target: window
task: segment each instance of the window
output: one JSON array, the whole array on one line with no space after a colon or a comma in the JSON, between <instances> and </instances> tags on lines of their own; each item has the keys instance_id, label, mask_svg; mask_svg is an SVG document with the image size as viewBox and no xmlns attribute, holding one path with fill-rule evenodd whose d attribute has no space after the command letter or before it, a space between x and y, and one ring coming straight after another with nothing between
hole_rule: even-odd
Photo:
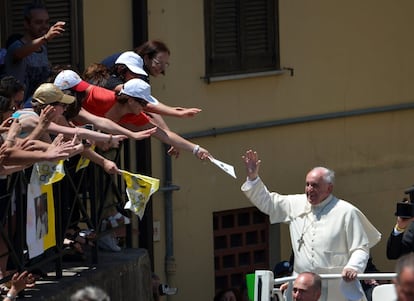
<instances>
[{"instance_id":1,"label":"window","mask_svg":"<svg viewBox=\"0 0 414 301\"><path fill-rule=\"evenodd\" d=\"M205 24L206 46L206 78L208 82L214 76L232 75L280 70L279 58L278 33L278 15L277 11L278 5L278 0L205 0Z\"/></svg>"},{"instance_id":2,"label":"window","mask_svg":"<svg viewBox=\"0 0 414 301\"><path fill-rule=\"evenodd\" d=\"M48 43L48 53L49 59L52 64L70 64L82 70L82 62L81 58L83 54L80 46L80 42L82 38L82 31L79 27L79 23L78 16L81 16L80 10L79 0L72 1L62 0L46 0L41 2L47 7L51 24L54 24L57 20L66 22L64 34ZM2 35L2 44L3 46L8 36L12 34L24 32L23 23L23 10L26 5L32 3L32 0L0 0L1 6L3 12L0 24Z\"/></svg>"},{"instance_id":3,"label":"window","mask_svg":"<svg viewBox=\"0 0 414 301\"><path fill-rule=\"evenodd\" d=\"M231 287L240 287L245 281L245 274L253 273L257 269L269 269L269 246L268 242L269 234L269 224L267 216L254 207L240 209L217 212L213 213L214 239L215 284L216 291Z\"/></svg>"}]
</instances>

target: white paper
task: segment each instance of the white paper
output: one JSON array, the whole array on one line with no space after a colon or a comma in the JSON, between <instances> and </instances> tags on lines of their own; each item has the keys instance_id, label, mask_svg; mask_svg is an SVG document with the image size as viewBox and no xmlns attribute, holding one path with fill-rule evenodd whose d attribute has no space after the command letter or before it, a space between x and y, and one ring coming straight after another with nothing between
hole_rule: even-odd
<instances>
[{"instance_id":1,"label":"white paper","mask_svg":"<svg viewBox=\"0 0 414 301\"><path fill-rule=\"evenodd\" d=\"M345 281L341 279L340 286L341 291L344 296L348 299L352 301L359 300L364 296L360 282L358 280L354 280L349 282L345 282Z\"/></svg>"},{"instance_id":2,"label":"white paper","mask_svg":"<svg viewBox=\"0 0 414 301\"><path fill-rule=\"evenodd\" d=\"M234 168L233 166L218 160L211 157L209 157L210 161L224 171L231 176L235 178L237 178L235 172Z\"/></svg>"}]
</instances>

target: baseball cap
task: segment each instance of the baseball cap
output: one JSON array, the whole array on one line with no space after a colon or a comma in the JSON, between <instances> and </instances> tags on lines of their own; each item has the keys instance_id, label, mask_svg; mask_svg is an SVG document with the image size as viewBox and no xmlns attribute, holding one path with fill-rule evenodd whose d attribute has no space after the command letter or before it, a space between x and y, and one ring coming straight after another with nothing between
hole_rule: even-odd
<instances>
[{"instance_id":1,"label":"baseball cap","mask_svg":"<svg viewBox=\"0 0 414 301\"><path fill-rule=\"evenodd\" d=\"M124 52L119 56L115 62L115 64L123 64L132 72L136 74L138 74L148 76L148 74L144 71L143 66L144 65L143 60L138 54L132 51L127 51L125 52Z\"/></svg>"},{"instance_id":2,"label":"baseball cap","mask_svg":"<svg viewBox=\"0 0 414 301\"><path fill-rule=\"evenodd\" d=\"M149 84L142 80L137 78L133 78L126 82L120 92L120 94L125 94L129 96L143 99L150 103L154 105L158 104L158 100L152 96L151 95L151 88Z\"/></svg>"},{"instance_id":3,"label":"baseball cap","mask_svg":"<svg viewBox=\"0 0 414 301\"><path fill-rule=\"evenodd\" d=\"M70 104L74 102L75 101L75 97L65 94L55 85L51 83L44 83L39 86L35 91L32 97L32 99L40 103L41 104L49 104L58 102L66 104Z\"/></svg>"},{"instance_id":4,"label":"baseball cap","mask_svg":"<svg viewBox=\"0 0 414 301\"><path fill-rule=\"evenodd\" d=\"M279 262L274 266L273 271L275 277L283 277L291 274L293 270L293 267L289 261L283 261Z\"/></svg>"},{"instance_id":5,"label":"baseball cap","mask_svg":"<svg viewBox=\"0 0 414 301\"><path fill-rule=\"evenodd\" d=\"M83 81L77 73L72 70L63 70L57 75L54 81L54 83L59 89L63 90L72 89L78 92L82 92L86 90L90 85L90 84L85 81Z\"/></svg>"}]
</instances>

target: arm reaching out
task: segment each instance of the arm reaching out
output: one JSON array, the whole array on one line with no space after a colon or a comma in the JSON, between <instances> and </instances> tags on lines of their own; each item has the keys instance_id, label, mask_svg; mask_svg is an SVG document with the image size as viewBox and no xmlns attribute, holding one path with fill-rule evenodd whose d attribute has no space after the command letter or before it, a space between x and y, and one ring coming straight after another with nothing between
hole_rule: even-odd
<instances>
[{"instance_id":1,"label":"arm reaching out","mask_svg":"<svg viewBox=\"0 0 414 301\"><path fill-rule=\"evenodd\" d=\"M155 113L162 115L169 116L184 118L193 117L197 114L203 110L196 108L171 107L160 102L156 105L148 103L146 107L145 106L145 111Z\"/></svg>"},{"instance_id":2,"label":"arm reaching out","mask_svg":"<svg viewBox=\"0 0 414 301\"><path fill-rule=\"evenodd\" d=\"M151 128L146 130L140 131L132 131L118 124L107 118L97 116L93 114L82 108L79 113L73 120L82 123L90 123L94 124L95 128L103 131L107 133L123 135L127 136L129 138L136 140L141 140L150 137L156 130L155 128Z\"/></svg>"}]
</instances>

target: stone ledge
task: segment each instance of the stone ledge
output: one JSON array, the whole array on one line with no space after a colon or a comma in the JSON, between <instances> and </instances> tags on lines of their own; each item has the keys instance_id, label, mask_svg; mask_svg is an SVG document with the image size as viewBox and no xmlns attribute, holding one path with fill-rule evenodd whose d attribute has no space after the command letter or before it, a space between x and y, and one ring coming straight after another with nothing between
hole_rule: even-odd
<instances>
[{"instance_id":1,"label":"stone ledge","mask_svg":"<svg viewBox=\"0 0 414 301\"><path fill-rule=\"evenodd\" d=\"M145 301L152 300L151 263L146 249L124 249L120 252L115 253L107 252L99 252L99 263L95 265L86 262L64 263L63 277L59 279L54 278L55 272L48 272L48 278L36 282L36 287L25 291L24 297L31 300L63 301L67 301L70 295L80 288L90 285L97 286L103 289L111 298L111 300L128 300Z\"/></svg>"}]
</instances>

